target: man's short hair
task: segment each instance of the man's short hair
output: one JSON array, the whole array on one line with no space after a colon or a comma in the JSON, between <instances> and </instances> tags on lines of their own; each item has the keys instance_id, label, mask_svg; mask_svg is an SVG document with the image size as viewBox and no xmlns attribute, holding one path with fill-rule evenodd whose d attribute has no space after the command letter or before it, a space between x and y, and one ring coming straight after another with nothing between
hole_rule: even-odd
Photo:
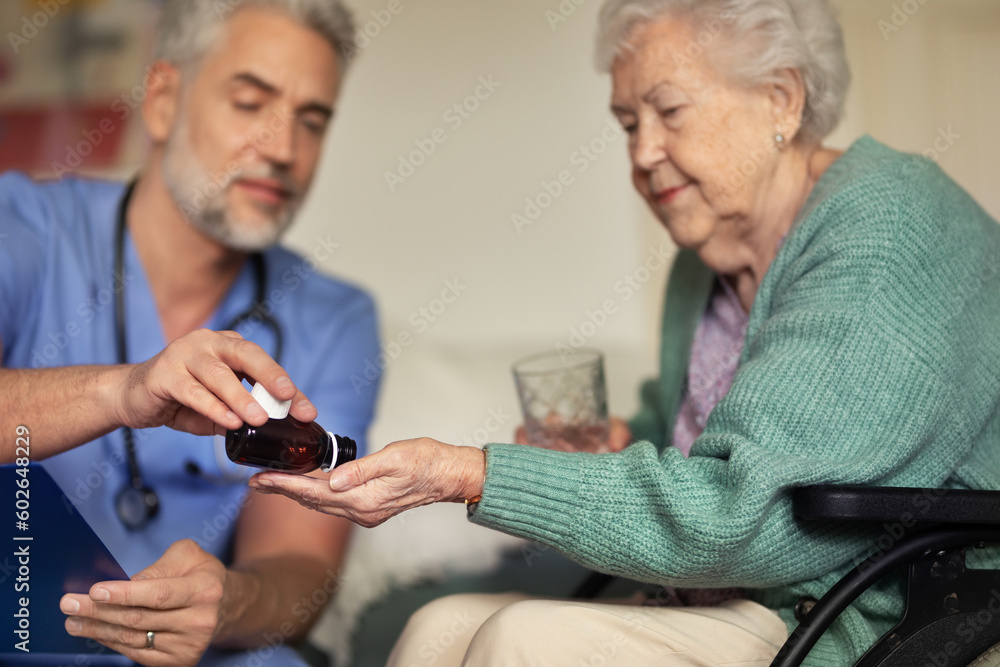
<instances>
[{"instance_id":1,"label":"man's short hair","mask_svg":"<svg viewBox=\"0 0 1000 667\"><path fill-rule=\"evenodd\" d=\"M338 0L212 0L168 0L164 3L154 51L154 59L167 61L175 65L187 76L193 74L218 41L219 33L225 23L235 12L244 8L262 8L280 11L302 25L318 32L331 44L338 55L341 78L345 73L353 52L354 22L350 11Z\"/></svg>"}]
</instances>

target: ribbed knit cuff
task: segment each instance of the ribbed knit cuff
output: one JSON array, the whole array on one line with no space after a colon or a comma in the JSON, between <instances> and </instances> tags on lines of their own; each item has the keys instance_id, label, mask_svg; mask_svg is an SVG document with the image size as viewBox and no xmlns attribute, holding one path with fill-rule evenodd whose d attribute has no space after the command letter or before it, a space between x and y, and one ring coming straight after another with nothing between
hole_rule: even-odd
<instances>
[{"instance_id":1,"label":"ribbed knit cuff","mask_svg":"<svg viewBox=\"0 0 1000 667\"><path fill-rule=\"evenodd\" d=\"M573 530L574 516L581 508L579 489L582 472L581 459L588 455L553 451L530 446L503 444L488 444L487 449L487 475L482 499L472 519L475 523L526 539L550 543L566 543Z\"/></svg>"}]
</instances>

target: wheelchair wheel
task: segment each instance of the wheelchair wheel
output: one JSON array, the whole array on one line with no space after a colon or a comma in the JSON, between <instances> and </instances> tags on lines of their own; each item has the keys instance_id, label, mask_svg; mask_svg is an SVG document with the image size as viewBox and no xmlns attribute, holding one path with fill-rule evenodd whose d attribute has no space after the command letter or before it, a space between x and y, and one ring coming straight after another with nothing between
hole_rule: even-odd
<instances>
[{"instance_id":1,"label":"wheelchair wheel","mask_svg":"<svg viewBox=\"0 0 1000 667\"><path fill-rule=\"evenodd\" d=\"M1000 667L1000 644L997 644L983 654L972 663L968 667Z\"/></svg>"}]
</instances>

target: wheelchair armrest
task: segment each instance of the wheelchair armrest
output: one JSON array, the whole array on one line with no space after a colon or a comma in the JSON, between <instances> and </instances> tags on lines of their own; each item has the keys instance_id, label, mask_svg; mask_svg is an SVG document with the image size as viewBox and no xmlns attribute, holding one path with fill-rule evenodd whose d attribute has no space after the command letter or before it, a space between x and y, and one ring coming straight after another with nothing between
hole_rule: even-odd
<instances>
[{"instance_id":1,"label":"wheelchair armrest","mask_svg":"<svg viewBox=\"0 0 1000 667\"><path fill-rule=\"evenodd\" d=\"M933 489L839 485L816 485L796 489L793 494L793 504L795 515L800 518L810 520L899 521L906 523L983 524L1000 525L1000 491L987 491L956 489Z\"/></svg>"}]
</instances>

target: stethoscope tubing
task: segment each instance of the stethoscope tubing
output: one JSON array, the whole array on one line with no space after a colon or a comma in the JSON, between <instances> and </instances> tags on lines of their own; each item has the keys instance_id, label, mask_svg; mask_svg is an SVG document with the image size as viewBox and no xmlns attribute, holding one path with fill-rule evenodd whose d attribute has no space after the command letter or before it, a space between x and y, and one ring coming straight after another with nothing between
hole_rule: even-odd
<instances>
[{"instance_id":1,"label":"stethoscope tubing","mask_svg":"<svg viewBox=\"0 0 1000 667\"><path fill-rule=\"evenodd\" d=\"M128 468L129 482L119 492L116 498L116 512L128 530L138 530L144 527L158 514L160 503L157 493L144 482L136 451L134 432L129 426L122 426L122 433ZM255 279L255 297L250 307L232 319L226 326L225 330L236 330L242 323L251 321L255 317L273 331L275 341L274 360L280 364L283 353L283 333L279 322L263 308L266 292L266 266L263 254L258 252L249 256ZM127 210L137 182L132 181L128 186L118 208L114 249L114 276L123 275L125 238L127 229ZM125 303L125 284L115 292L116 355L119 364L128 364Z\"/></svg>"}]
</instances>

